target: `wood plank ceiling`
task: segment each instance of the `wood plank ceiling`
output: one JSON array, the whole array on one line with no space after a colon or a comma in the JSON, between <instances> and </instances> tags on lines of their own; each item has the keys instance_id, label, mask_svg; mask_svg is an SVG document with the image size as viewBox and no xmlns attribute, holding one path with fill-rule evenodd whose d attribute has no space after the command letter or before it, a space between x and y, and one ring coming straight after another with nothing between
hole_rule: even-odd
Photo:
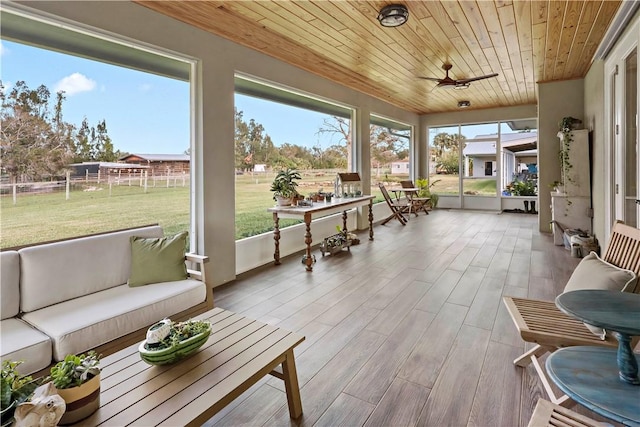
<instances>
[{"instance_id":1,"label":"wood plank ceiling","mask_svg":"<svg viewBox=\"0 0 640 427\"><path fill-rule=\"evenodd\" d=\"M400 2L378 1L264 1L136 1L141 5L199 28L259 51L331 80L381 99L404 109L421 114L456 110L458 100L470 100L472 109L532 104L537 102L537 82L557 81L584 77L600 42L620 5L620 0L560 1L488 0L404 1L410 13L408 23L396 28L383 28L376 19L380 9L386 5ZM441 65L446 62L454 65L449 75L456 79L499 73L498 77L475 82L466 90L435 89L436 82L424 80L418 76L445 77Z\"/></svg>"}]
</instances>

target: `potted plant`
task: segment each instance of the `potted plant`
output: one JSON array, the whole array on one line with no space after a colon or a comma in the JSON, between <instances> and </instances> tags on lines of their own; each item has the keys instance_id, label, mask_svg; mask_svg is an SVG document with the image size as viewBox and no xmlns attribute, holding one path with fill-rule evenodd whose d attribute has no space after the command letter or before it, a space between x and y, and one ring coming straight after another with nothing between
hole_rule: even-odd
<instances>
[{"instance_id":1,"label":"potted plant","mask_svg":"<svg viewBox=\"0 0 640 427\"><path fill-rule=\"evenodd\" d=\"M436 208L438 203L439 198L438 194L432 192L431 188L438 182L442 180L438 179L430 183L428 178L417 178L416 181L416 185L419 189L418 193L418 197L426 197L430 198L429 204L432 208Z\"/></svg>"},{"instance_id":2,"label":"potted plant","mask_svg":"<svg viewBox=\"0 0 640 427\"><path fill-rule=\"evenodd\" d=\"M88 417L100 407L100 356L95 351L91 351L86 354L74 355L67 355L63 360L58 362L51 368L50 379L66 403L66 410L60 422L62 424L71 424Z\"/></svg>"},{"instance_id":3,"label":"potted plant","mask_svg":"<svg viewBox=\"0 0 640 427\"><path fill-rule=\"evenodd\" d=\"M34 379L30 376L25 376L18 373L17 368L23 361L13 361L3 360L0 376L0 417L2 426L11 425L14 415L16 407L21 403L27 401L42 381L42 378Z\"/></svg>"},{"instance_id":4,"label":"potted plant","mask_svg":"<svg viewBox=\"0 0 640 427\"><path fill-rule=\"evenodd\" d=\"M297 188L298 183L296 182L302 178L299 172L295 170L287 168L287 169L278 171L272 183L271 190L274 194L273 199L277 202L278 206L291 206L292 198L298 195Z\"/></svg>"},{"instance_id":5,"label":"potted plant","mask_svg":"<svg viewBox=\"0 0 640 427\"><path fill-rule=\"evenodd\" d=\"M173 363L192 354L206 342L211 332L211 326L210 322L203 320L190 320L182 322L174 322L169 319L165 319L149 328L147 335L147 339L141 343L138 350L142 359L146 362L153 365L161 365Z\"/></svg>"}]
</instances>

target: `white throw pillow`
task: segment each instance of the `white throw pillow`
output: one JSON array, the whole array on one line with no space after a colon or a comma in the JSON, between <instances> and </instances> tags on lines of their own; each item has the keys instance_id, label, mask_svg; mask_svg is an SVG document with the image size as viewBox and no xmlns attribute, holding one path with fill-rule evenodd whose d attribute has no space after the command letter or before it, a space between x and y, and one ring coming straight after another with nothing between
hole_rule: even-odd
<instances>
[{"instance_id":1,"label":"white throw pillow","mask_svg":"<svg viewBox=\"0 0 640 427\"><path fill-rule=\"evenodd\" d=\"M601 259L595 252L591 252L590 254L583 258L574 271L571 276L565 287L564 292L587 289L607 290L629 292L634 292L637 283L637 279L636 275L633 271L620 268ZM606 330L584 323L595 335L604 340L606 336Z\"/></svg>"}]
</instances>

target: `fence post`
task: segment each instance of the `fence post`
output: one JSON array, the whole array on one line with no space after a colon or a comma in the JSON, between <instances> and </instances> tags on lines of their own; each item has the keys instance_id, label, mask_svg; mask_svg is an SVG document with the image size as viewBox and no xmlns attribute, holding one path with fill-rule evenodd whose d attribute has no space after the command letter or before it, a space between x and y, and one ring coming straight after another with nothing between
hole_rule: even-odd
<instances>
[{"instance_id":1,"label":"fence post","mask_svg":"<svg viewBox=\"0 0 640 427\"><path fill-rule=\"evenodd\" d=\"M13 205L16 205L17 203L17 183L14 182L13 186L12 187Z\"/></svg>"},{"instance_id":2,"label":"fence post","mask_svg":"<svg viewBox=\"0 0 640 427\"><path fill-rule=\"evenodd\" d=\"M118 186L120 185L121 175L121 170L118 170L118 177L117 182Z\"/></svg>"},{"instance_id":3,"label":"fence post","mask_svg":"<svg viewBox=\"0 0 640 427\"><path fill-rule=\"evenodd\" d=\"M143 183L144 175L142 170L140 170L140 185L138 186L143 187Z\"/></svg>"},{"instance_id":4,"label":"fence post","mask_svg":"<svg viewBox=\"0 0 640 427\"><path fill-rule=\"evenodd\" d=\"M85 169L85 181L88 182L89 182L89 170L87 169Z\"/></svg>"},{"instance_id":5,"label":"fence post","mask_svg":"<svg viewBox=\"0 0 640 427\"><path fill-rule=\"evenodd\" d=\"M101 174L100 168L99 170L98 168L97 180L97 184L100 184Z\"/></svg>"},{"instance_id":6,"label":"fence post","mask_svg":"<svg viewBox=\"0 0 640 427\"><path fill-rule=\"evenodd\" d=\"M66 200L69 200L70 196L70 171L67 171L66 174L66 190L65 188L66 196Z\"/></svg>"},{"instance_id":7,"label":"fence post","mask_svg":"<svg viewBox=\"0 0 640 427\"><path fill-rule=\"evenodd\" d=\"M144 172L144 193L147 193L148 183L148 175L146 169Z\"/></svg>"},{"instance_id":8,"label":"fence post","mask_svg":"<svg viewBox=\"0 0 640 427\"><path fill-rule=\"evenodd\" d=\"M184 171L183 170L182 179L182 186L185 187L185 177L186 175Z\"/></svg>"},{"instance_id":9,"label":"fence post","mask_svg":"<svg viewBox=\"0 0 640 427\"><path fill-rule=\"evenodd\" d=\"M128 186L131 186L131 173L129 170L128 177Z\"/></svg>"},{"instance_id":10,"label":"fence post","mask_svg":"<svg viewBox=\"0 0 640 427\"><path fill-rule=\"evenodd\" d=\"M170 178L169 173L167 170L166 184L166 188L169 188L170 184L169 186Z\"/></svg>"},{"instance_id":11,"label":"fence post","mask_svg":"<svg viewBox=\"0 0 640 427\"><path fill-rule=\"evenodd\" d=\"M109 181L109 197L113 196L112 195L112 183L113 182Z\"/></svg>"}]
</instances>

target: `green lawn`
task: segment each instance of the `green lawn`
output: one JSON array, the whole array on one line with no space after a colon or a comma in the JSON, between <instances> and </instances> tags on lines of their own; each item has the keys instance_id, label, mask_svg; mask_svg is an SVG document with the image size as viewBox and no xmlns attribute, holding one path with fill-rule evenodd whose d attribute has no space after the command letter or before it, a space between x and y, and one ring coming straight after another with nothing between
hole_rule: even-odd
<instances>
[{"instance_id":1,"label":"green lawn","mask_svg":"<svg viewBox=\"0 0 640 427\"><path fill-rule=\"evenodd\" d=\"M189 187L150 187L146 194L140 186L111 186L111 193L107 184L98 185L94 183L84 189L80 184L70 193L70 200L65 200L64 191L41 194L18 194L17 205L13 205L11 194L0 197L0 248L5 248L69 237L89 234L153 223L158 223L170 234L189 229ZM273 175L254 175L246 174L236 176L236 239L271 231L273 227L272 215L265 210L274 204L270 187ZM298 191L306 195L323 187L325 191L332 191L335 171L317 172L305 172ZM283 227L301 222L294 220L282 220L279 226ZM374 194L378 195L378 201L382 200L376 185Z\"/></svg>"},{"instance_id":2,"label":"green lawn","mask_svg":"<svg viewBox=\"0 0 640 427\"><path fill-rule=\"evenodd\" d=\"M150 187L146 194L140 186L112 186L111 193L107 184L97 185L93 183L84 188L80 184L71 192L70 200L65 200L65 191L41 194L18 194L17 203L14 207L11 194L0 197L0 248L4 248L143 225L157 222L170 234L189 230L189 187ZM273 174L236 175L236 240L273 230L272 215L265 210L274 204L270 190ZM305 196L322 188L326 191L333 191L334 171L305 171L298 189ZM441 179L432 189L439 194L458 194L458 175L435 175L431 179ZM474 191L482 195L495 195L495 180L465 180L465 191ZM375 202L381 202L382 198L377 185L379 179L392 185L407 177L386 175L372 178L372 194L377 196ZM296 220L281 220L280 226L284 227L301 222Z\"/></svg>"}]
</instances>

